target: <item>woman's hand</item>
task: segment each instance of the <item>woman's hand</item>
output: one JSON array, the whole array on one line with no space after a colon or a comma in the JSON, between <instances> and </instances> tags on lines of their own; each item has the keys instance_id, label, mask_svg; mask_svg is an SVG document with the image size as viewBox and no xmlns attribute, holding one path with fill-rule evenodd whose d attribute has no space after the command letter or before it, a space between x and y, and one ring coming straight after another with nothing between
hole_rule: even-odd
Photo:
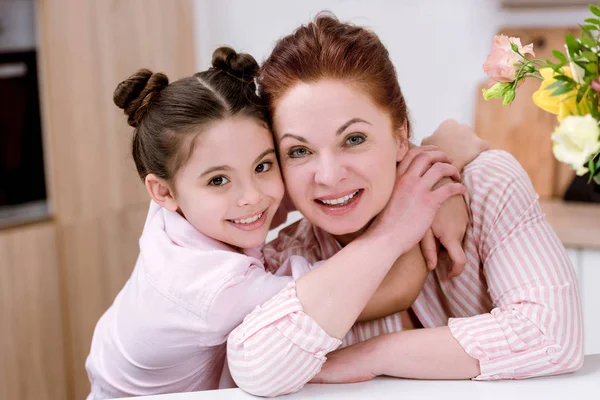
<instances>
[{"instance_id":1,"label":"woman's hand","mask_svg":"<svg viewBox=\"0 0 600 400\"><path fill-rule=\"evenodd\" d=\"M451 161L445 153L428 148L412 156L406 156L397 167L397 180L391 197L383 211L377 216L366 234L386 238L397 245L401 237L401 255L419 243L431 225L441 205L452 196L464 193L464 186L459 183L450 183L437 188L436 186L442 178L461 179L457 168L451 165Z\"/></svg>"},{"instance_id":2,"label":"woman's hand","mask_svg":"<svg viewBox=\"0 0 600 400\"><path fill-rule=\"evenodd\" d=\"M422 145L433 145L438 147L448 155L453 160L453 164L460 170L478 156L482 152L490 149L488 142L478 137L475 131L467 125L458 123L457 120L449 119L442 122L433 134L422 141Z\"/></svg>"},{"instance_id":3,"label":"woman's hand","mask_svg":"<svg viewBox=\"0 0 600 400\"><path fill-rule=\"evenodd\" d=\"M369 350L372 346L372 340L355 344L342 349L331 352L327 356L327 360L319 372L309 383L353 383L367 381L372 379L377 376L373 370L372 363L374 355Z\"/></svg>"}]
</instances>

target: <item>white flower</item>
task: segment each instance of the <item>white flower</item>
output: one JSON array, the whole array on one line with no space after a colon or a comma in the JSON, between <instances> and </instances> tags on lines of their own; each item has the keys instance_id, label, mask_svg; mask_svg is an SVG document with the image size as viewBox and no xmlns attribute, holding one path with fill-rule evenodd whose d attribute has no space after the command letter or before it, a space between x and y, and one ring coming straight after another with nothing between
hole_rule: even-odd
<instances>
[{"instance_id":1,"label":"white flower","mask_svg":"<svg viewBox=\"0 0 600 400\"><path fill-rule=\"evenodd\" d=\"M586 167L587 161L600 150L600 130L598 127L598 122L589 114L585 116L567 116L556 129L552 135L553 145L553 153L557 160L564 163L570 164L579 176L583 175L589 170Z\"/></svg>"}]
</instances>

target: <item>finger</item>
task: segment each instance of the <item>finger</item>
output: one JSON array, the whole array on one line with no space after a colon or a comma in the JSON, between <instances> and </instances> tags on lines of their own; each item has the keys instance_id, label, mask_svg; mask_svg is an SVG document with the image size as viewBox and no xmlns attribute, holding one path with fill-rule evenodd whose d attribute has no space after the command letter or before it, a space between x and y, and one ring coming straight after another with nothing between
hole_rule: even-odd
<instances>
[{"instance_id":1,"label":"finger","mask_svg":"<svg viewBox=\"0 0 600 400\"><path fill-rule=\"evenodd\" d=\"M435 146L418 146L420 147L415 147L409 150L403 159L402 159L397 168L397 172L398 176L404 175L409 167L417 156L422 153L426 151L434 151L439 149Z\"/></svg>"},{"instance_id":2,"label":"finger","mask_svg":"<svg viewBox=\"0 0 600 400\"><path fill-rule=\"evenodd\" d=\"M451 269L448 273L448 277L452 278L457 276L461 274L464 270L467 262L466 255L462 246L462 242L456 238L444 239L440 238L440 241L445 248L449 256L452 261L452 265Z\"/></svg>"},{"instance_id":3,"label":"finger","mask_svg":"<svg viewBox=\"0 0 600 400\"><path fill-rule=\"evenodd\" d=\"M435 201L440 203L437 204L441 204L447 200L451 197L457 195L461 195L465 192L465 188L463 184L455 182L443 185L431 192Z\"/></svg>"},{"instance_id":4,"label":"finger","mask_svg":"<svg viewBox=\"0 0 600 400\"><path fill-rule=\"evenodd\" d=\"M428 169L423 175L422 182L427 188L431 188L435 186L441 179L446 177L451 178L456 181L460 181L460 174L457 168L450 164L439 162L437 162Z\"/></svg>"},{"instance_id":5,"label":"finger","mask_svg":"<svg viewBox=\"0 0 600 400\"><path fill-rule=\"evenodd\" d=\"M436 239L431 229L429 229L423 238L420 243L421 250L429 270L435 269L437 262L437 246Z\"/></svg>"},{"instance_id":6,"label":"finger","mask_svg":"<svg viewBox=\"0 0 600 400\"><path fill-rule=\"evenodd\" d=\"M417 156L408 168L406 172L407 175L418 176L422 176L431 169L434 164L439 163L445 163L451 165L452 161L445 152L437 151L429 151L421 153Z\"/></svg>"},{"instance_id":7,"label":"finger","mask_svg":"<svg viewBox=\"0 0 600 400\"><path fill-rule=\"evenodd\" d=\"M480 139L480 149L482 152L490 149L490 145L489 142L483 139Z\"/></svg>"}]
</instances>

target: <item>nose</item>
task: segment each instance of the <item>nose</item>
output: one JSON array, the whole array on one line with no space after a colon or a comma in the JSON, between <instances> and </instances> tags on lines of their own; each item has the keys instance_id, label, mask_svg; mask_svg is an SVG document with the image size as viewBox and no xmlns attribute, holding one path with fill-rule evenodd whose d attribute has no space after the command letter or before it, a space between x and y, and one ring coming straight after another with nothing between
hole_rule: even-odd
<instances>
[{"instance_id":1,"label":"nose","mask_svg":"<svg viewBox=\"0 0 600 400\"><path fill-rule=\"evenodd\" d=\"M253 179L241 185L237 200L237 205L240 207L256 205L261 201L263 196L262 192L257 184Z\"/></svg>"},{"instance_id":2,"label":"nose","mask_svg":"<svg viewBox=\"0 0 600 400\"><path fill-rule=\"evenodd\" d=\"M325 154L320 157L317 170L315 173L315 183L327 186L334 186L344 179L346 178L347 173L346 169L334 155Z\"/></svg>"}]
</instances>

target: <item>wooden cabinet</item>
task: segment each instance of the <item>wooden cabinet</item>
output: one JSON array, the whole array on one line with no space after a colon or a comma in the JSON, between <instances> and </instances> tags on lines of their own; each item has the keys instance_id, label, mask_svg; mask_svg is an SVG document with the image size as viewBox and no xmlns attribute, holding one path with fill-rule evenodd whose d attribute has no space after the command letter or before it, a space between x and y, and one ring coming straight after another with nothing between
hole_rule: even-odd
<instances>
[{"instance_id":1,"label":"wooden cabinet","mask_svg":"<svg viewBox=\"0 0 600 400\"><path fill-rule=\"evenodd\" d=\"M61 306L62 302L59 255L58 251L56 226L52 221L13 229L0 231L0 399L37 400L67 399L65 351L65 342L63 324L65 310Z\"/></svg>"},{"instance_id":2,"label":"wooden cabinet","mask_svg":"<svg viewBox=\"0 0 600 400\"><path fill-rule=\"evenodd\" d=\"M117 84L141 67L166 73L172 81L194 73L195 56L192 0L138 0L116 1L74 0L45 0L36 2L39 43L39 71L46 171L53 221L0 231L0 399L84 400L90 390L84 364L97 320L110 305L132 270L138 253L138 242L149 202L130 155L131 128L127 125L125 115L112 103L112 93Z\"/></svg>"}]
</instances>

